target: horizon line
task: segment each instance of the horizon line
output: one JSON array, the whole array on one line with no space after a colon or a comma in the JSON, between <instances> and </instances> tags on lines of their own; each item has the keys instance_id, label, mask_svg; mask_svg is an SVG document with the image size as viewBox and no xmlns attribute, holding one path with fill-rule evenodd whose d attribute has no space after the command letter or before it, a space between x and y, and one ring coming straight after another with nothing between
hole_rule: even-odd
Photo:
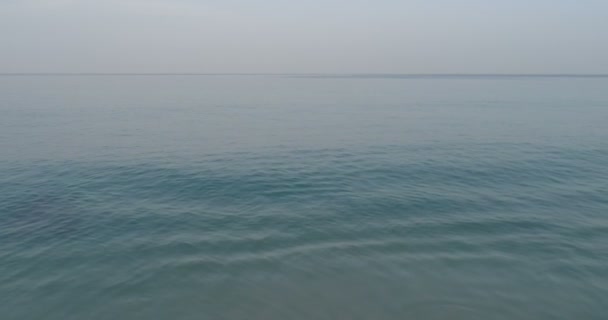
<instances>
[{"instance_id":1,"label":"horizon line","mask_svg":"<svg viewBox=\"0 0 608 320\"><path fill-rule=\"evenodd\" d=\"M0 76L291 76L314 77L412 77L510 77L571 77L594 78L601 78L608 77L608 73L379 73L302 73L298 72L288 73L215 73L195 72L0 72Z\"/></svg>"}]
</instances>

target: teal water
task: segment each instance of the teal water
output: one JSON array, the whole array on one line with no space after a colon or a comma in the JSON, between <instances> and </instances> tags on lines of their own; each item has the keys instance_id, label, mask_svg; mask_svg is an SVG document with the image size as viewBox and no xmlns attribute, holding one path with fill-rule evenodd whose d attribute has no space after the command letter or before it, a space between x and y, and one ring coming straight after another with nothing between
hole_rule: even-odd
<instances>
[{"instance_id":1,"label":"teal water","mask_svg":"<svg viewBox=\"0 0 608 320\"><path fill-rule=\"evenodd\" d=\"M434 319L607 319L608 298L608 77L394 76L190 76L186 75L60 76L0 76L0 319L227 319Z\"/></svg>"}]
</instances>

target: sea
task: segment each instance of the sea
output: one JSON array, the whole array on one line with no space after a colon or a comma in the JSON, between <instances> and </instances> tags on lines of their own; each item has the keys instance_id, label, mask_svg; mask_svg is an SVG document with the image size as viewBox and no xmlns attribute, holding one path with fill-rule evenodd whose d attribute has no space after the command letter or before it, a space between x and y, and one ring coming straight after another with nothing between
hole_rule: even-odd
<instances>
[{"instance_id":1,"label":"sea","mask_svg":"<svg viewBox=\"0 0 608 320\"><path fill-rule=\"evenodd\" d=\"M0 319L5 320L415 320L608 320L608 76L568 75L220 74L7 74L0 76Z\"/></svg>"}]
</instances>

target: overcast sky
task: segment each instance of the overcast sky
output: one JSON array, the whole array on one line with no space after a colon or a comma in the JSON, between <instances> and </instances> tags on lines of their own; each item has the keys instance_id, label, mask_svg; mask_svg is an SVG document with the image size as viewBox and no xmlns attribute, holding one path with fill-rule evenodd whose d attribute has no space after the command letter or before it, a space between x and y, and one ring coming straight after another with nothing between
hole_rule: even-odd
<instances>
[{"instance_id":1,"label":"overcast sky","mask_svg":"<svg viewBox=\"0 0 608 320\"><path fill-rule=\"evenodd\" d=\"M608 0L283 0L0 0L0 72L192 72L215 73L523 73L608 73Z\"/></svg>"}]
</instances>

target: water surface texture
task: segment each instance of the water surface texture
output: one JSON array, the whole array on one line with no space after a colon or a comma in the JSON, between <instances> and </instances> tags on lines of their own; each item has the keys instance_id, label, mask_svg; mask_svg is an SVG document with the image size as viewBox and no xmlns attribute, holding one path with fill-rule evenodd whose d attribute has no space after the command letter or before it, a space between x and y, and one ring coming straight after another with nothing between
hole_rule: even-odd
<instances>
[{"instance_id":1,"label":"water surface texture","mask_svg":"<svg viewBox=\"0 0 608 320\"><path fill-rule=\"evenodd\" d=\"M504 320L608 319L608 77L395 76L202 75L4 76L0 80L0 320L140 319L299 320L319 319Z\"/></svg>"}]
</instances>

